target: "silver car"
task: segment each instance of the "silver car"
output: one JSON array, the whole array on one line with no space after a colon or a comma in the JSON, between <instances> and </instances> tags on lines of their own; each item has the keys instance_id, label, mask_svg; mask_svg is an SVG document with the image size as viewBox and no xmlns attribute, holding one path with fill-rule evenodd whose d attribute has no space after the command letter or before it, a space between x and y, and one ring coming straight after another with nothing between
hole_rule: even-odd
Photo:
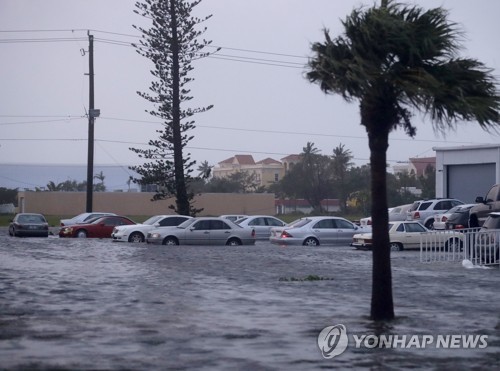
<instances>
[{"instance_id":1,"label":"silver car","mask_svg":"<svg viewBox=\"0 0 500 371\"><path fill-rule=\"evenodd\" d=\"M257 240L268 240L270 236L271 232L271 228L276 227L282 227L286 225L285 222L275 217L266 215L252 215L254 216L249 216L236 220L235 223L243 227L255 229Z\"/></svg>"},{"instance_id":2,"label":"silver car","mask_svg":"<svg viewBox=\"0 0 500 371\"><path fill-rule=\"evenodd\" d=\"M343 218L330 216L317 216L315 217L305 217L297 220L283 227L273 228L271 230L270 242L274 244L283 245L303 245L307 246L328 245L349 245L352 241L353 234L371 232L371 226L361 227Z\"/></svg>"},{"instance_id":3,"label":"silver car","mask_svg":"<svg viewBox=\"0 0 500 371\"><path fill-rule=\"evenodd\" d=\"M248 228L244 228L226 219L218 217L197 217L188 220L175 227L166 227L150 231L147 235L146 240L147 244L170 245L229 245L233 246L240 245L254 245L256 240L255 237L255 230Z\"/></svg>"}]
</instances>

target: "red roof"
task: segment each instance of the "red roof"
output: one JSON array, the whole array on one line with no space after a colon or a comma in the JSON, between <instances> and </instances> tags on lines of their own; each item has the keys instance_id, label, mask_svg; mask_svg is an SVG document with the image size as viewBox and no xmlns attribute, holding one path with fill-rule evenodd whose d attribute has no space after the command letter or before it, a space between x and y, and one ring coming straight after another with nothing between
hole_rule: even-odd
<instances>
[{"instance_id":1,"label":"red roof","mask_svg":"<svg viewBox=\"0 0 500 371\"><path fill-rule=\"evenodd\" d=\"M280 164L282 163L274 159L270 158L267 158L257 162L257 164L262 164L266 165L271 164Z\"/></svg>"},{"instance_id":2,"label":"red roof","mask_svg":"<svg viewBox=\"0 0 500 371\"><path fill-rule=\"evenodd\" d=\"M219 162L219 164L226 163L232 164L236 163L242 165L253 165L256 163L255 162L252 155L236 155L232 157L223 161Z\"/></svg>"}]
</instances>

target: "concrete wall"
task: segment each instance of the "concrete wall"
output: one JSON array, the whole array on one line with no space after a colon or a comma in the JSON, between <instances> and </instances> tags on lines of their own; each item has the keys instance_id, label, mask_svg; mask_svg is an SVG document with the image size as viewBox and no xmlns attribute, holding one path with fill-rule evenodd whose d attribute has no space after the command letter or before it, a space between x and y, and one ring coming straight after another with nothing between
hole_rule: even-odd
<instances>
[{"instance_id":1,"label":"concrete wall","mask_svg":"<svg viewBox=\"0 0 500 371\"><path fill-rule=\"evenodd\" d=\"M258 214L275 215L275 195L270 193L246 194L206 193L195 197L194 207L205 209L197 216L206 216L228 214L241 214L254 215ZM155 193L143 192L94 192L93 197L93 211L113 212L120 215L141 215L174 214L173 210L169 209L169 205L175 204L175 199L151 201ZM86 192L35 192L27 191L18 193L19 212L35 212L47 215L56 215L73 216L86 211Z\"/></svg>"}]
</instances>

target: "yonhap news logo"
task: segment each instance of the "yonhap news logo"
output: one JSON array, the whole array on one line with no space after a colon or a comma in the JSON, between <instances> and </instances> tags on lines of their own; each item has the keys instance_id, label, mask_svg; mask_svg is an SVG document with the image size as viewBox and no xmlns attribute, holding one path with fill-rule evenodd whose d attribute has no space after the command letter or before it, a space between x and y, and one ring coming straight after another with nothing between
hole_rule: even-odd
<instances>
[{"instance_id":1,"label":"yonhap news logo","mask_svg":"<svg viewBox=\"0 0 500 371\"><path fill-rule=\"evenodd\" d=\"M345 352L349 344L357 349L363 348L368 349L380 348L417 349L433 348L440 349L483 349L487 347L488 335L468 335L462 334L440 335L396 335L392 334L372 335L361 335L353 334L350 343L346 327L342 324L325 327L318 336L317 343L322 355L326 359L330 359L340 355Z\"/></svg>"}]
</instances>

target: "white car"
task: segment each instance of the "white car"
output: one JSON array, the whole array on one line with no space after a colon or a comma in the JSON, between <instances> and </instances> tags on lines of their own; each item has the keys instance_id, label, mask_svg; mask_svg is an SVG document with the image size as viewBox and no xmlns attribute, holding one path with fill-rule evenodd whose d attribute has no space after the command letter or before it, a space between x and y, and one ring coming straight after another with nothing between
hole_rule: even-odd
<instances>
[{"instance_id":1,"label":"white car","mask_svg":"<svg viewBox=\"0 0 500 371\"><path fill-rule=\"evenodd\" d=\"M113 241L122 242L133 242L135 243L144 242L148 233L152 230L157 228L177 226L192 217L188 216L178 215L157 215L147 219L143 224L127 225L119 226L115 227L111 235Z\"/></svg>"},{"instance_id":2,"label":"white car","mask_svg":"<svg viewBox=\"0 0 500 371\"><path fill-rule=\"evenodd\" d=\"M65 226L69 226L81 223L86 223L90 220L96 218L104 216L112 216L116 215L115 213L101 212L86 212L69 219L61 219L60 221L60 225L61 227Z\"/></svg>"},{"instance_id":3,"label":"white car","mask_svg":"<svg viewBox=\"0 0 500 371\"><path fill-rule=\"evenodd\" d=\"M450 218L451 214L455 213L456 212L464 212L471 209L472 207L476 205L477 204L465 204L463 205L458 205L452 208L445 213L435 215L432 229L439 230L445 230L446 228L446 221Z\"/></svg>"},{"instance_id":4,"label":"white car","mask_svg":"<svg viewBox=\"0 0 500 371\"><path fill-rule=\"evenodd\" d=\"M456 232L431 232L419 222L415 221L395 221L388 224L391 251L400 251L410 249L420 249L422 237L423 234L433 233L432 237L427 240L438 245L444 245L448 249L458 249L457 246L462 244L463 234ZM361 233L353 236L351 245L359 249L371 249L373 241L372 237L372 233Z\"/></svg>"},{"instance_id":5,"label":"white car","mask_svg":"<svg viewBox=\"0 0 500 371\"><path fill-rule=\"evenodd\" d=\"M241 227L253 229L255 230L256 240L268 240L271 234L271 228L276 227L282 227L286 225L285 222L275 217L266 215L254 215L243 218L241 218L235 221L235 224L240 225Z\"/></svg>"}]
</instances>

